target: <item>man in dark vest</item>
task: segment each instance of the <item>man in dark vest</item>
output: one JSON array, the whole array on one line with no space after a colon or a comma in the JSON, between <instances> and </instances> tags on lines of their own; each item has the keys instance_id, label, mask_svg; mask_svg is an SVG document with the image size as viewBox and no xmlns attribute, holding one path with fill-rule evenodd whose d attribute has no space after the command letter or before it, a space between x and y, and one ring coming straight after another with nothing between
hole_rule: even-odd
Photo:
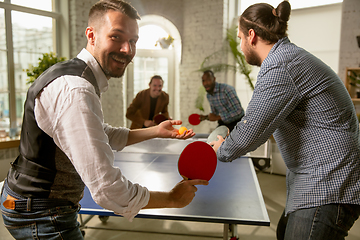
<instances>
[{"instance_id":1,"label":"man in dark vest","mask_svg":"<svg viewBox=\"0 0 360 240\"><path fill-rule=\"evenodd\" d=\"M130 220L143 208L183 207L191 202L195 194L197 184L207 185L207 181L197 180L181 181L170 192L151 192L146 187L135 184L126 179L118 168L113 167L114 155L112 150L120 150L128 145L155 137L187 139L195 134L191 131L185 135L178 135L172 125L180 125L181 121L171 120L163 122L155 127L138 130L131 130L124 128L115 128L103 123L100 95L108 89L108 80L112 77L122 77L126 67L135 55L138 37L137 12L132 6L120 0L103 0L95 4L90 10L88 25L86 30L87 46L72 60L54 65L40 76L29 89L24 108L24 116L18 158L13 162L4 185L1 196L1 207L4 223L14 238L69 239L83 239L77 219L78 204L83 195L84 185L88 187L94 200L101 206L122 215Z\"/></svg>"}]
</instances>

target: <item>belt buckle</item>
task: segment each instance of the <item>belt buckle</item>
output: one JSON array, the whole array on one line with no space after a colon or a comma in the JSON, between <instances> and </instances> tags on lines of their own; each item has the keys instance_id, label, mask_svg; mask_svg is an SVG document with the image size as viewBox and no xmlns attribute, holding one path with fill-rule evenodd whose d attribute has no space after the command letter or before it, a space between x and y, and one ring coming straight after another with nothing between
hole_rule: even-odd
<instances>
[{"instance_id":1,"label":"belt buckle","mask_svg":"<svg viewBox=\"0 0 360 240\"><path fill-rule=\"evenodd\" d=\"M7 209L15 210L15 201L19 199L17 199L9 195L7 195L7 197L5 201L3 203L4 207Z\"/></svg>"}]
</instances>

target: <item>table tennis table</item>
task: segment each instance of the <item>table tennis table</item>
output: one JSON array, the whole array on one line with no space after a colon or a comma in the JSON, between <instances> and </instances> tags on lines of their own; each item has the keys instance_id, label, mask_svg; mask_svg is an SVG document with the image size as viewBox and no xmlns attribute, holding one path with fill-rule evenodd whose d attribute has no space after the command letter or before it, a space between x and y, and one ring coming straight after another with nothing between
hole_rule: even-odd
<instances>
[{"instance_id":1,"label":"table tennis table","mask_svg":"<svg viewBox=\"0 0 360 240\"><path fill-rule=\"evenodd\" d=\"M189 205L183 208L151 209L145 209L140 211L136 217L141 218L186 221L218 223L224 225L223 238L225 240L238 238L237 227L238 224L247 225L270 226L270 222L252 161L249 157L242 157L231 162L225 163L218 161L217 168L213 177L207 186L199 185L194 199ZM178 172L177 164L179 156L184 147L193 141L206 141L206 138L192 138L187 140L165 139L152 139L126 147L120 152L114 152L115 156L115 160L114 165L120 168L123 174L130 180L145 186L152 191L170 191L182 178ZM116 214L97 205L93 200L87 188L81 201L80 219L81 229L90 228L85 224L94 216L121 216ZM86 214L90 215L87 219L83 221L81 214Z\"/></svg>"}]
</instances>

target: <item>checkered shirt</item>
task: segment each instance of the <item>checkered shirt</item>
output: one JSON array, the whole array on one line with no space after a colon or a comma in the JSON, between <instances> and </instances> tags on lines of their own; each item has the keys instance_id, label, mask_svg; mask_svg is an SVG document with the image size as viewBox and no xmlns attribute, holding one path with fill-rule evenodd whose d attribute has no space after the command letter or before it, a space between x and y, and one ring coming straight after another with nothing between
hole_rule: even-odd
<instances>
[{"instance_id":1,"label":"checkered shirt","mask_svg":"<svg viewBox=\"0 0 360 240\"><path fill-rule=\"evenodd\" d=\"M333 203L360 204L360 154L359 125L353 103L344 85L334 71L320 60L305 50L292 44L286 36L274 45L261 66L253 94L245 115L218 150L218 160L223 161L231 161L242 155L254 150L262 144L273 134L287 168L287 194L286 213L292 212L298 209L318 206Z\"/></svg>"},{"instance_id":2,"label":"checkered shirt","mask_svg":"<svg viewBox=\"0 0 360 240\"><path fill-rule=\"evenodd\" d=\"M209 102L211 108L211 112L216 115L219 115L224 123L229 123L240 120L244 115L244 111L242 107L239 99L236 93L235 88L229 85L222 83L215 82L215 85L213 94L207 93L207 98Z\"/></svg>"}]
</instances>

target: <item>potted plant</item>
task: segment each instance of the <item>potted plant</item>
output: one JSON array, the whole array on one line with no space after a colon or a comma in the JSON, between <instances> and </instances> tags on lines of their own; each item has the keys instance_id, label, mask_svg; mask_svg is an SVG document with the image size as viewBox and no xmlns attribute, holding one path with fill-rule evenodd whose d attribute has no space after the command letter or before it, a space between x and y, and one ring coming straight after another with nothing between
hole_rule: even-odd
<instances>
[{"instance_id":1,"label":"potted plant","mask_svg":"<svg viewBox=\"0 0 360 240\"><path fill-rule=\"evenodd\" d=\"M174 40L174 38L170 35L168 35L168 37L159 38L156 43L155 45L156 47L158 43L159 43L162 49L168 49L170 45L171 45Z\"/></svg>"},{"instance_id":2,"label":"potted plant","mask_svg":"<svg viewBox=\"0 0 360 240\"><path fill-rule=\"evenodd\" d=\"M356 94L357 98L360 98L360 74L355 71L350 70L349 73L349 77L348 75L350 82L348 83L356 89Z\"/></svg>"},{"instance_id":3,"label":"potted plant","mask_svg":"<svg viewBox=\"0 0 360 240\"><path fill-rule=\"evenodd\" d=\"M199 71L212 70L214 73L223 71L227 71L231 70L232 71L239 72L244 75L251 89L254 90L253 79L250 77L251 69L250 65L246 62L244 54L239 50L240 41L237 35L237 26L234 26L227 29L227 33L224 45L221 49L206 57L201 64ZM220 62L224 59L229 59L226 57L229 53L233 57L235 64L230 64L227 62Z\"/></svg>"},{"instance_id":4,"label":"potted plant","mask_svg":"<svg viewBox=\"0 0 360 240\"><path fill-rule=\"evenodd\" d=\"M34 67L34 66L30 64L28 69L23 70L27 73L28 78L27 80L27 84L29 84L33 83L35 79L36 79L47 69L51 66L59 62L65 61L67 59L63 57L57 57L55 53L51 52L49 53L44 53L41 58L37 59L39 60L38 65Z\"/></svg>"}]
</instances>

